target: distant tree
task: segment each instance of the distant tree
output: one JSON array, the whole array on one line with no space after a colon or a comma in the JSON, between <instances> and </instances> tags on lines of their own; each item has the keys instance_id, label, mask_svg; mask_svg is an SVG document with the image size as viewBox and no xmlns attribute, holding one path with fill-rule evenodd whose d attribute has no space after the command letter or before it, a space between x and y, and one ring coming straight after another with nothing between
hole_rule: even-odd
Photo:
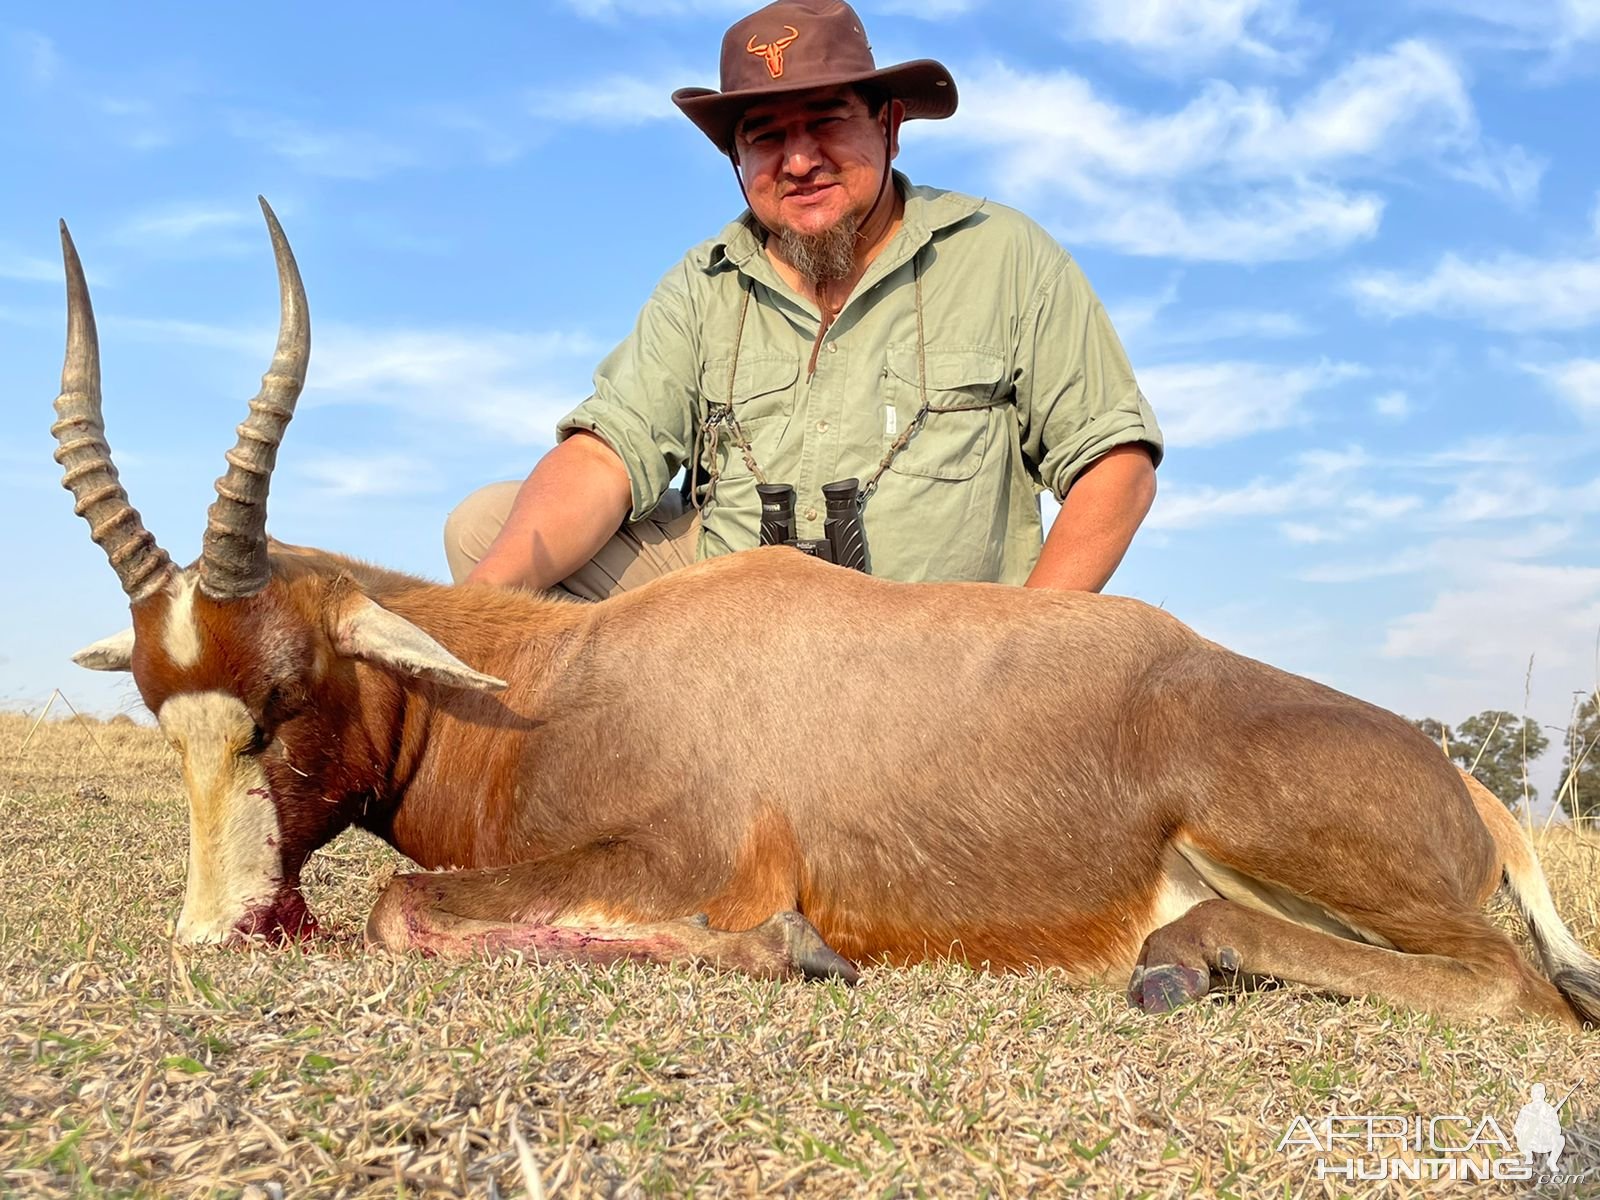
<instances>
[{"instance_id":1,"label":"distant tree","mask_svg":"<svg viewBox=\"0 0 1600 1200\"><path fill-rule=\"evenodd\" d=\"M1526 782L1526 766L1548 749L1548 738L1531 719L1516 717L1507 710L1486 710L1464 720L1452 728L1432 718L1417 719L1411 723L1438 745L1442 743L1448 756L1513 810L1526 801L1531 804L1536 797L1536 790ZM1596 798L1600 801L1600 788L1596 789Z\"/></svg>"},{"instance_id":2,"label":"distant tree","mask_svg":"<svg viewBox=\"0 0 1600 1200\"><path fill-rule=\"evenodd\" d=\"M1575 823L1600 824L1600 697L1592 692L1576 709L1566 740L1567 746L1561 781L1557 794L1561 807Z\"/></svg>"},{"instance_id":3,"label":"distant tree","mask_svg":"<svg viewBox=\"0 0 1600 1200\"><path fill-rule=\"evenodd\" d=\"M1527 783L1527 766L1548 748L1548 738L1531 718L1519 719L1507 710L1487 710L1464 720L1456 726L1456 743L1453 747L1459 754L1458 761L1473 771L1476 778L1513 810L1526 800L1531 805L1536 798L1536 789Z\"/></svg>"}]
</instances>

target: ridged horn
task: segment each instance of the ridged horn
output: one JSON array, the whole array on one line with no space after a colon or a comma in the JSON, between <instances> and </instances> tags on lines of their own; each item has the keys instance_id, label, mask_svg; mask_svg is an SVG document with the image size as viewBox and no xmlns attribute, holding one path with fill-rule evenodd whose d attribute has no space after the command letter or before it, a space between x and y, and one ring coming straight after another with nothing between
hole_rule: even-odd
<instances>
[{"instance_id":1,"label":"ridged horn","mask_svg":"<svg viewBox=\"0 0 1600 1200\"><path fill-rule=\"evenodd\" d=\"M277 451L305 379L310 349L309 317L303 286L290 246L266 199L258 197L272 240L280 284L280 326L275 354L257 395L249 403L249 414L237 430L238 440L227 456L228 470L215 484L218 499L209 507L200 568L200 590L219 601L246 597L264 590L269 578L266 503Z\"/></svg>"},{"instance_id":2,"label":"ridged horn","mask_svg":"<svg viewBox=\"0 0 1600 1200\"><path fill-rule=\"evenodd\" d=\"M103 549L131 603L136 604L150 596L165 582L173 568L169 557L146 528L120 482L104 432L99 353L95 321L85 275L65 221L60 226L67 287L67 339L60 394L53 405L58 418L50 429L59 444L53 457L64 468L63 485L75 496L75 512L87 520L93 541Z\"/></svg>"}]
</instances>

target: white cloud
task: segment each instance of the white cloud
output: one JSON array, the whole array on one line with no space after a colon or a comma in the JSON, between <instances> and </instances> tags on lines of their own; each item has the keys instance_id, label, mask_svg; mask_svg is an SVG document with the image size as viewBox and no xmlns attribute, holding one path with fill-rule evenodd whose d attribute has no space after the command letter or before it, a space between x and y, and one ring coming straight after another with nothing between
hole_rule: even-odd
<instances>
[{"instance_id":1,"label":"white cloud","mask_svg":"<svg viewBox=\"0 0 1600 1200\"><path fill-rule=\"evenodd\" d=\"M1463 580L1436 596L1430 608L1391 621L1383 645L1384 656L1464 661L1468 663L1526 662L1530 655L1545 667L1591 667L1596 630L1600 628L1600 568L1503 562L1474 564L1476 579Z\"/></svg>"},{"instance_id":2,"label":"white cloud","mask_svg":"<svg viewBox=\"0 0 1600 1200\"><path fill-rule=\"evenodd\" d=\"M731 20L740 18L760 5L754 0L562 0L566 7L581 17L609 23L625 16L670 19L701 16L725 16ZM963 15L982 6L985 0L864 0L854 6L865 16L880 13L909 16L927 20L939 20Z\"/></svg>"},{"instance_id":3,"label":"white cloud","mask_svg":"<svg viewBox=\"0 0 1600 1200\"><path fill-rule=\"evenodd\" d=\"M1315 331L1300 316L1284 311L1230 309L1220 309L1199 314L1192 319L1176 318L1170 320L1167 327L1152 331L1150 336L1161 345L1214 345L1219 342L1237 340L1275 340L1305 337Z\"/></svg>"},{"instance_id":4,"label":"white cloud","mask_svg":"<svg viewBox=\"0 0 1600 1200\"><path fill-rule=\"evenodd\" d=\"M1346 535L1342 530L1332 528L1326 524L1296 521L1283 521L1278 526L1280 534L1291 543L1306 545L1314 545L1343 540Z\"/></svg>"},{"instance_id":5,"label":"white cloud","mask_svg":"<svg viewBox=\"0 0 1600 1200\"><path fill-rule=\"evenodd\" d=\"M1600 480L1571 484L1556 476L1563 451L1531 445L1517 447L1465 444L1421 457L1371 454L1360 447L1308 450L1298 455L1289 473L1259 476L1236 486L1192 485L1180 479L1164 484L1147 524L1154 529L1198 528L1233 519L1272 519L1286 541L1307 546L1346 542L1359 547L1403 544L1416 537L1455 538L1439 541L1436 553L1410 547L1376 567L1367 562L1333 564L1311 570L1302 577L1318 582L1399 574L1461 562L1473 556L1511 559L1540 557L1564 543L1573 529L1600 511ZM1478 530L1509 527L1503 544L1486 543ZM1580 461L1589 450L1568 444L1565 457Z\"/></svg>"},{"instance_id":6,"label":"white cloud","mask_svg":"<svg viewBox=\"0 0 1600 1200\"><path fill-rule=\"evenodd\" d=\"M1373 402L1373 411L1381 418L1392 421L1404 420L1411 413L1411 404L1408 396L1403 390L1392 390L1376 397Z\"/></svg>"},{"instance_id":7,"label":"white cloud","mask_svg":"<svg viewBox=\"0 0 1600 1200\"><path fill-rule=\"evenodd\" d=\"M258 144L310 174L338 179L372 179L399 169L419 165L422 160L416 151L368 131L349 129L315 128L297 120L258 113L237 113L228 118L229 131L235 136Z\"/></svg>"},{"instance_id":8,"label":"white cloud","mask_svg":"<svg viewBox=\"0 0 1600 1200\"><path fill-rule=\"evenodd\" d=\"M390 407L418 420L421 431L440 425L468 427L497 444L534 445L553 443L555 422L588 394L588 379L594 364L609 346L587 334L561 331L531 334L449 329L376 329L325 321L318 323L302 409L340 405ZM229 327L181 320L117 317L117 330L146 340L223 350L257 364L270 354L276 333L275 325Z\"/></svg>"},{"instance_id":9,"label":"white cloud","mask_svg":"<svg viewBox=\"0 0 1600 1200\"><path fill-rule=\"evenodd\" d=\"M1421 7L1450 13L1498 27L1509 35L1513 47L1549 51L1562 56L1586 42L1600 38L1600 4L1592 0L1430 0L1418 0Z\"/></svg>"},{"instance_id":10,"label":"white cloud","mask_svg":"<svg viewBox=\"0 0 1600 1200\"><path fill-rule=\"evenodd\" d=\"M1546 365L1529 365L1526 369L1544 379L1550 388L1570 405L1581 416L1587 419L1600 419L1600 359L1579 358Z\"/></svg>"},{"instance_id":11,"label":"white cloud","mask_svg":"<svg viewBox=\"0 0 1600 1200\"><path fill-rule=\"evenodd\" d=\"M1600 495L1592 486L1569 487L1552 480L1548 463L1532 468L1504 468L1471 472L1457 482L1451 492L1437 506L1435 517L1441 523L1460 524L1546 517L1560 517L1594 511Z\"/></svg>"},{"instance_id":12,"label":"white cloud","mask_svg":"<svg viewBox=\"0 0 1600 1200\"><path fill-rule=\"evenodd\" d=\"M581 17L593 20L611 22L622 16L639 16L657 18L677 18L689 16L723 14L736 17L750 11L752 5L746 0L563 0L566 6Z\"/></svg>"},{"instance_id":13,"label":"white cloud","mask_svg":"<svg viewBox=\"0 0 1600 1200\"><path fill-rule=\"evenodd\" d=\"M1093 166L1095 174L1128 180L1172 180L1211 170L1236 178L1270 179L1425 154L1445 155L1479 144L1476 118L1460 71L1441 50L1413 39L1384 52L1357 58L1290 107L1268 89L1211 81L1183 108L1167 114L1141 114L1099 97L1086 79L1068 72L1030 74L999 64L971 72L963 83L963 120L938 129L971 142L995 141L1014 148L1014 164L1035 183L1066 167Z\"/></svg>"},{"instance_id":14,"label":"white cloud","mask_svg":"<svg viewBox=\"0 0 1600 1200\"><path fill-rule=\"evenodd\" d=\"M985 4L987 0L876 0L876 3L864 3L860 9L868 13L879 12L888 14L909 16L925 20L940 20L954 18L977 10Z\"/></svg>"},{"instance_id":15,"label":"white cloud","mask_svg":"<svg viewBox=\"0 0 1600 1200\"><path fill-rule=\"evenodd\" d=\"M195 202L184 202L146 211L126 220L115 235L120 242L144 246L152 242L177 243L191 249L201 246L212 250L222 245L230 249L242 249L247 244L243 238L224 238L219 242L218 235L230 233L247 225L253 230L258 219L253 208L234 205L225 207Z\"/></svg>"},{"instance_id":16,"label":"white cloud","mask_svg":"<svg viewBox=\"0 0 1600 1200\"><path fill-rule=\"evenodd\" d=\"M397 453L354 455L325 453L295 462L292 469L327 498L343 500L372 497L393 497L433 493L441 489L443 481L434 463L414 456Z\"/></svg>"},{"instance_id":17,"label":"white cloud","mask_svg":"<svg viewBox=\"0 0 1600 1200\"><path fill-rule=\"evenodd\" d=\"M580 86L541 90L529 94L526 105L531 116L564 124L588 124L616 127L634 126L667 119L681 119L681 115L670 100L671 93L693 74L687 71L661 72L650 78L621 74L611 75Z\"/></svg>"},{"instance_id":18,"label":"white cloud","mask_svg":"<svg viewBox=\"0 0 1600 1200\"><path fill-rule=\"evenodd\" d=\"M555 422L587 394L586 378L605 346L586 335L568 333L520 334L442 330L373 330L336 325L323 327L306 390L307 404L374 404L434 419L468 423L493 438L520 444L547 444L553 441Z\"/></svg>"},{"instance_id":19,"label":"white cloud","mask_svg":"<svg viewBox=\"0 0 1600 1200\"><path fill-rule=\"evenodd\" d=\"M1457 66L1441 50L1421 40L1407 40L1382 53L1359 57L1317 88L1291 111L1268 113L1268 120L1246 131L1240 142L1242 155L1266 166L1286 160L1308 166L1386 155L1396 150L1419 149L1446 151L1472 144L1477 139L1477 123L1464 80Z\"/></svg>"},{"instance_id":20,"label":"white cloud","mask_svg":"<svg viewBox=\"0 0 1600 1200\"><path fill-rule=\"evenodd\" d=\"M1453 471L1463 466L1487 466L1500 467L1534 462L1548 459L1548 447L1530 438L1505 434L1475 436L1452 445L1436 450L1405 464L1420 469L1442 468Z\"/></svg>"},{"instance_id":21,"label":"white cloud","mask_svg":"<svg viewBox=\"0 0 1600 1200\"><path fill-rule=\"evenodd\" d=\"M63 277L61 264L44 258L13 252L0 245L0 277L25 282L59 282Z\"/></svg>"},{"instance_id":22,"label":"white cloud","mask_svg":"<svg viewBox=\"0 0 1600 1200\"><path fill-rule=\"evenodd\" d=\"M67 122L74 136L85 148L94 146L94 137L104 134L126 149L144 152L171 146L178 138L176 109L195 100L195 74L187 68L166 61L157 72L132 68L135 79L108 84L105 72L65 58L54 39L34 31L0 31L0 77L25 81L41 93L50 95L52 109L64 119L69 112L78 118ZM135 55L136 62L148 67L147 56ZM127 76L126 68L117 74Z\"/></svg>"},{"instance_id":23,"label":"white cloud","mask_svg":"<svg viewBox=\"0 0 1600 1200\"><path fill-rule=\"evenodd\" d=\"M1052 227L1074 240L1109 245L1128 253L1204 260L1253 262L1312 257L1374 236L1384 208L1381 196L1350 185L1349 179L1381 175L1400 162L1418 159L1517 201L1530 200L1542 167L1524 151L1485 143L1460 70L1445 52L1418 39L1354 59L1303 97L1286 104L1270 89L1210 81L1180 109L1164 113L1138 112L1101 96L1085 78L1068 72L1030 73L998 63L963 73L963 118L930 127L925 135L990 156L1003 190L1031 201L1056 200Z\"/></svg>"},{"instance_id":24,"label":"white cloud","mask_svg":"<svg viewBox=\"0 0 1600 1200\"><path fill-rule=\"evenodd\" d=\"M146 152L165 148L173 144L177 137L171 118L166 115L159 104L148 98L125 96L101 96L91 101L100 113L112 119L109 124L121 144L135 151Z\"/></svg>"},{"instance_id":25,"label":"white cloud","mask_svg":"<svg viewBox=\"0 0 1600 1200\"><path fill-rule=\"evenodd\" d=\"M29 31L17 31L9 36L13 54L21 61L26 77L36 85L44 86L53 83L61 72L62 60L54 40L45 35Z\"/></svg>"},{"instance_id":26,"label":"white cloud","mask_svg":"<svg viewBox=\"0 0 1600 1200\"><path fill-rule=\"evenodd\" d=\"M1574 526L1566 523L1546 522L1520 530L1513 536L1497 538L1440 538L1421 546L1410 546L1392 554L1372 559L1325 563L1299 572L1297 578L1307 582L1337 584L1364 583L1377 579L1411 575L1445 577L1462 572L1471 573L1486 565L1507 562L1533 562L1571 545Z\"/></svg>"},{"instance_id":27,"label":"white cloud","mask_svg":"<svg viewBox=\"0 0 1600 1200\"><path fill-rule=\"evenodd\" d=\"M433 103L418 107L418 115L421 120L446 137L453 145L476 148L476 158L491 165L500 166L516 161L541 139L541 131L525 119L524 115L513 106L496 105L494 109L480 112L463 103Z\"/></svg>"},{"instance_id":28,"label":"white cloud","mask_svg":"<svg viewBox=\"0 0 1600 1200\"><path fill-rule=\"evenodd\" d=\"M1172 484L1163 486L1145 526L1155 530L1192 529L1231 519L1280 516L1299 511L1316 517L1293 524L1292 540L1308 541L1324 540L1335 521L1371 521L1349 508L1346 498L1352 477L1369 463L1365 453L1357 449L1338 452L1308 452L1297 457L1295 474L1279 480L1257 479L1233 488Z\"/></svg>"},{"instance_id":29,"label":"white cloud","mask_svg":"<svg viewBox=\"0 0 1600 1200\"><path fill-rule=\"evenodd\" d=\"M1274 68L1292 68L1323 39L1323 31L1302 18L1295 0L1077 0L1068 9L1074 16L1073 35L1127 47L1161 70L1186 70L1225 56L1240 56Z\"/></svg>"},{"instance_id":30,"label":"white cloud","mask_svg":"<svg viewBox=\"0 0 1600 1200\"><path fill-rule=\"evenodd\" d=\"M1243 340L1280 340L1307 336L1314 331L1300 316L1283 310L1233 309L1204 306L1193 312L1179 307L1180 287L1176 276L1157 293L1126 299L1108 304L1117 331L1136 359L1157 349L1201 345L1212 347L1224 342Z\"/></svg>"},{"instance_id":31,"label":"white cloud","mask_svg":"<svg viewBox=\"0 0 1600 1200\"><path fill-rule=\"evenodd\" d=\"M1168 484L1161 489L1145 526L1153 530L1191 529L1231 518L1271 516L1310 506L1312 502L1302 484L1292 481L1273 483L1261 479L1235 488L1219 488L1211 486L1189 487Z\"/></svg>"},{"instance_id":32,"label":"white cloud","mask_svg":"<svg viewBox=\"0 0 1600 1200\"><path fill-rule=\"evenodd\" d=\"M198 346L226 350L244 354L258 355L270 353L276 334L276 327L263 325L255 328L234 328L170 318L148 318L118 315L115 322L119 335L127 335L151 342Z\"/></svg>"},{"instance_id":33,"label":"white cloud","mask_svg":"<svg viewBox=\"0 0 1600 1200\"><path fill-rule=\"evenodd\" d=\"M1370 663L1367 683L1396 711L1457 719L1473 711L1493 707L1528 713L1551 729L1560 729L1568 719L1573 693L1592 691L1596 682L1596 632L1600 627L1600 569L1498 556L1491 545L1463 555L1437 557L1421 580L1435 582L1431 599L1386 623L1377 661ZM1560 764L1559 747L1555 747L1534 769L1535 781L1548 799Z\"/></svg>"},{"instance_id":34,"label":"white cloud","mask_svg":"<svg viewBox=\"0 0 1600 1200\"><path fill-rule=\"evenodd\" d=\"M1140 384L1157 409L1168 445L1181 447L1207 446L1301 423L1308 419L1303 404L1308 396L1358 374L1360 369L1350 364L1325 362L1285 368L1249 361L1157 365L1140 370Z\"/></svg>"},{"instance_id":35,"label":"white cloud","mask_svg":"<svg viewBox=\"0 0 1600 1200\"><path fill-rule=\"evenodd\" d=\"M1371 310L1390 317L1421 315L1463 318L1493 329L1521 332L1583 328L1600 321L1600 257L1537 258L1508 254L1472 261L1447 253L1431 271L1419 275L1395 271L1369 272L1355 277L1349 285L1353 294Z\"/></svg>"},{"instance_id":36,"label":"white cloud","mask_svg":"<svg viewBox=\"0 0 1600 1200\"><path fill-rule=\"evenodd\" d=\"M1369 492L1361 492L1345 497L1344 504L1348 511L1373 522L1392 522L1419 509L1424 504L1420 497L1413 495L1381 495Z\"/></svg>"},{"instance_id":37,"label":"white cloud","mask_svg":"<svg viewBox=\"0 0 1600 1200\"><path fill-rule=\"evenodd\" d=\"M1202 196L1193 188L1187 198L1112 192L1080 205L1068 205L1068 214L1050 225L1067 244L1098 244L1134 255L1177 258L1197 262L1257 263L1299 259L1329 254L1376 235L1384 204L1375 194L1348 194L1335 188L1296 183L1277 189L1216 190Z\"/></svg>"},{"instance_id":38,"label":"white cloud","mask_svg":"<svg viewBox=\"0 0 1600 1200\"><path fill-rule=\"evenodd\" d=\"M1548 161L1530 153L1520 146L1501 146L1487 140L1480 147L1467 153L1459 162L1443 166L1447 175L1496 194L1515 207L1526 208L1536 200Z\"/></svg>"}]
</instances>

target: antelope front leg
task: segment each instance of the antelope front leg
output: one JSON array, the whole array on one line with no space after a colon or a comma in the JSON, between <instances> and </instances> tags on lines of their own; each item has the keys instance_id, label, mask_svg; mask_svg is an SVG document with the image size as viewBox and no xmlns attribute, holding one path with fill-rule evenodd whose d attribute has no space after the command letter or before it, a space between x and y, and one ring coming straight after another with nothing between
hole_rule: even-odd
<instances>
[{"instance_id":1,"label":"antelope front leg","mask_svg":"<svg viewBox=\"0 0 1600 1200\"><path fill-rule=\"evenodd\" d=\"M764 978L836 978L852 984L859 978L854 965L828 947L814 927L799 912L781 912L745 932L713 929L703 916L648 923L607 925L482 919L449 911L452 873L399 875L383 891L365 929L367 945L454 959L519 952L546 961L562 960L604 965L624 960L661 963L689 961Z\"/></svg>"}]
</instances>

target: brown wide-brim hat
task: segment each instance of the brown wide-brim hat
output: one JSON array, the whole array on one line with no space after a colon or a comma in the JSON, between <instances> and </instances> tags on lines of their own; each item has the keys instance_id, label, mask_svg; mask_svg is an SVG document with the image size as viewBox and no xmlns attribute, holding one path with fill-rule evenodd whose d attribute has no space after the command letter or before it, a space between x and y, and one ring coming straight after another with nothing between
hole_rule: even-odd
<instances>
[{"instance_id":1,"label":"brown wide-brim hat","mask_svg":"<svg viewBox=\"0 0 1600 1200\"><path fill-rule=\"evenodd\" d=\"M905 118L943 119L955 113L958 99L956 86L948 70L936 60L918 60L878 69L860 19L850 5L839 0L778 0L734 24L724 36L721 54L721 91L705 88L682 88L672 94L673 103L725 153L731 152L737 123L750 105L783 94L854 83L869 83L905 105Z\"/></svg>"}]
</instances>

